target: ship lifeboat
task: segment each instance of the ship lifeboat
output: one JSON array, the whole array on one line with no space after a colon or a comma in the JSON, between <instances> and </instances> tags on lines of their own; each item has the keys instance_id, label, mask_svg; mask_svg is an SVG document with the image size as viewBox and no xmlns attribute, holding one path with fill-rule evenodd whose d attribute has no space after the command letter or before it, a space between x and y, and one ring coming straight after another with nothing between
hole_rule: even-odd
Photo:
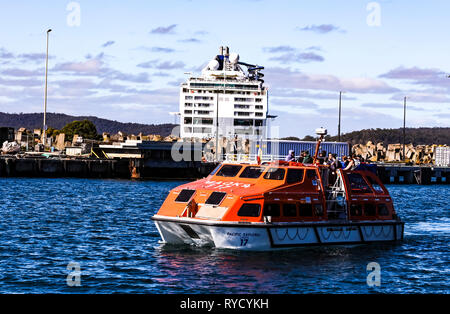
<instances>
[{"instance_id":1,"label":"ship lifeboat","mask_svg":"<svg viewBox=\"0 0 450 314\"><path fill-rule=\"evenodd\" d=\"M389 193L375 173L366 167L351 171L337 170L335 181L329 184L329 169L321 165L306 165L294 162L271 162L264 165L224 163L220 165L206 178L177 187L170 192L157 214L152 217L164 243L181 244L210 245L219 248L257 250L265 250L310 245L353 244L388 241L398 241L403 239L404 224L397 215Z\"/></svg>"},{"instance_id":2,"label":"ship lifeboat","mask_svg":"<svg viewBox=\"0 0 450 314\"><path fill-rule=\"evenodd\" d=\"M362 165L351 171L339 169L332 175L327 165L279 161L259 164L239 163L222 163L206 178L179 186L171 190L157 214L152 217L164 243L175 244L207 245L223 249L256 250L268 250L316 245L336 245L359 244L378 242L395 242L403 239L404 224L394 210L393 201L386 188L377 176L373 165Z\"/></svg>"}]
</instances>

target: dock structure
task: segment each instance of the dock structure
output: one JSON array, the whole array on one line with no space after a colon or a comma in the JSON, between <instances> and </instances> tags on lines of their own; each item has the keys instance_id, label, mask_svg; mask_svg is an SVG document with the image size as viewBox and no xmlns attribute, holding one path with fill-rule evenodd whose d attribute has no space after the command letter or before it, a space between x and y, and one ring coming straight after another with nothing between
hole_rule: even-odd
<instances>
[{"instance_id":1,"label":"dock structure","mask_svg":"<svg viewBox=\"0 0 450 314\"><path fill-rule=\"evenodd\" d=\"M162 160L147 158L117 158L113 159L63 158L39 158L35 157L19 158L12 156L0 156L0 177L71 177L94 178L153 179L183 179L190 180L205 177L216 167L218 163L211 162ZM378 175L384 184L417 184L421 185L438 184L450 184L450 167L424 166L413 166L394 164L377 164Z\"/></svg>"},{"instance_id":2,"label":"dock structure","mask_svg":"<svg viewBox=\"0 0 450 314\"><path fill-rule=\"evenodd\" d=\"M130 173L129 168L129 162L126 160L98 160L92 159L54 158L40 158L36 157L24 158L17 158L13 156L2 156L0 159L0 177L71 177L94 178L129 178Z\"/></svg>"},{"instance_id":3,"label":"dock structure","mask_svg":"<svg viewBox=\"0 0 450 314\"><path fill-rule=\"evenodd\" d=\"M421 185L436 184L449 184L450 180L450 167L427 165L413 165L393 164L389 164L377 164L377 171L379 176L383 183L390 184L417 184Z\"/></svg>"},{"instance_id":4,"label":"dock structure","mask_svg":"<svg viewBox=\"0 0 450 314\"><path fill-rule=\"evenodd\" d=\"M199 142L157 142L136 140L112 145L101 145L93 149L90 154L76 156L60 155L56 153L31 153L0 156L0 177L72 177L95 178L155 179L175 179L190 180L205 177L219 164L204 157L208 148L207 144ZM448 184L450 180L450 167L434 165L410 165L402 163L383 163L377 162L377 173L384 184ZM256 162L258 156L254 154L239 155L225 154L225 162ZM343 143L333 143L335 149L347 148ZM264 155L259 159L263 162L270 161L265 159L268 155ZM270 155L273 158L280 159L280 156ZM286 149L292 149L287 144Z\"/></svg>"},{"instance_id":5,"label":"dock structure","mask_svg":"<svg viewBox=\"0 0 450 314\"><path fill-rule=\"evenodd\" d=\"M93 150L91 156L75 156L59 155L55 153L39 153L19 155L6 155L0 156L0 177L73 177L96 178L121 178L144 179L195 179L205 177L217 166L216 162L202 162L202 151L204 144L200 143L183 145L183 143L140 141L128 141L119 145L101 145Z\"/></svg>"},{"instance_id":6,"label":"dock structure","mask_svg":"<svg viewBox=\"0 0 450 314\"><path fill-rule=\"evenodd\" d=\"M116 159L96 159L50 158L17 158L13 156L2 156L0 159L0 177L47 177L51 178L62 177L93 178L150 179L195 179L207 176L214 168L217 165L213 163L200 163L196 164L190 163L145 161L141 159L130 158Z\"/></svg>"}]
</instances>

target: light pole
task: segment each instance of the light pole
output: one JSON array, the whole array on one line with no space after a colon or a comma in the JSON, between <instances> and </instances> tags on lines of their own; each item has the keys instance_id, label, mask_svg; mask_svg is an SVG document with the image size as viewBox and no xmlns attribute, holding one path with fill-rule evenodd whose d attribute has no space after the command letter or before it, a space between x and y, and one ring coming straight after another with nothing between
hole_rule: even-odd
<instances>
[{"instance_id":1,"label":"light pole","mask_svg":"<svg viewBox=\"0 0 450 314\"><path fill-rule=\"evenodd\" d=\"M48 57L49 37L49 33L53 30L49 29L47 31L47 35L46 54L46 61L45 80L45 84L44 103L44 111L43 126L43 130L42 141L45 148L46 140L46 128L47 130L46 121L47 99L47 87L48 67Z\"/></svg>"},{"instance_id":2,"label":"light pole","mask_svg":"<svg viewBox=\"0 0 450 314\"><path fill-rule=\"evenodd\" d=\"M405 95L404 100L404 112L403 129L403 159L404 163L406 159L405 152L405 135L406 117L406 98L407 98Z\"/></svg>"},{"instance_id":3,"label":"light pole","mask_svg":"<svg viewBox=\"0 0 450 314\"><path fill-rule=\"evenodd\" d=\"M342 141L341 140L341 110L342 94L345 92L340 91L339 94L339 110L338 127L338 142Z\"/></svg>"},{"instance_id":4,"label":"light pole","mask_svg":"<svg viewBox=\"0 0 450 314\"><path fill-rule=\"evenodd\" d=\"M169 115L173 115L174 117L174 123L176 126L177 122L177 116L179 116L182 114L179 112L169 112ZM180 128L181 126L181 118L180 120Z\"/></svg>"},{"instance_id":5,"label":"light pole","mask_svg":"<svg viewBox=\"0 0 450 314\"><path fill-rule=\"evenodd\" d=\"M219 120L219 115L218 110L219 112L219 91L217 90L216 96L217 94L216 101L216 116L215 120L216 124L215 129L216 127L215 134L215 156L216 162L219 162L219 123L218 118ZM225 94L224 95L225 97Z\"/></svg>"}]
</instances>

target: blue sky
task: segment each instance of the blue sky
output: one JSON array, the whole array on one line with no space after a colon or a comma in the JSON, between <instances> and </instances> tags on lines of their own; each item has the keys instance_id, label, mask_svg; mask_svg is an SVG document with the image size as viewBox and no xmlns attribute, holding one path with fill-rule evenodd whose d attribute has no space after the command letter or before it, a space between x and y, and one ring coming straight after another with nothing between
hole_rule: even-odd
<instances>
[{"instance_id":1,"label":"blue sky","mask_svg":"<svg viewBox=\"0 0 450 314\"><path fill-rule=\"evenodd\" d=\"M0 13L0 112L42 112L43 98L46 29L51 27L50 45L48 111L79 115L92 115L124 122L155 123L174 122L169 113L178 110L179 84L185 77L184 72L199 73L201 67L217 54L219 45L228 45L232 52L239 52L242 61L265 66L265 80L270 89L269 112L279 116L272 125L279 125L281 136L304 136L320 126L328 127L330 134L337 134L338 93L344 91L342 115L342 132L366 128L395 128L403 125L403 96L408 96L407 125L412 127L425 126L450 126L450 120L450 68L448 60L450 45L448 38L450 3L446 1L251 1L187 1L183 0L153 1L12 1L2 3Z\"/></svg>"}]
</instances>

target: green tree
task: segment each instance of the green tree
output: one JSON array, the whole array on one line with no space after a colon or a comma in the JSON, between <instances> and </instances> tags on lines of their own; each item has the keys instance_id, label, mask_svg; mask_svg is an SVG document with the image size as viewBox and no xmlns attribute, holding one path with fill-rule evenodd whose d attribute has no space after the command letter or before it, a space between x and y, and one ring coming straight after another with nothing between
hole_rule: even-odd
<instances>
[{"instance_id":1,"label":"green tree","mask_svg":"<svg viewBox=\"0 0 450 314\"><path fill-rule=\"evenodd\" d=\"M287 140L297 141L301 140L297 137L293 136L290 136L286 137L280 139L282 140Z\"/></svg>"},{"instance_id":2,"label":"green tree","mask_svg":"<svg viewBox=\"0 0 450 314\"><path fill-rule=\"evenodd\" d=\"M84 121L74 121L69 123L61 129L61 133L64 133L65 135L66 140L71 141L73 140L73 136L76 134L86 139L96 139L98 136L97 131L95 126L91 121L87 120L82 120Z\"/></svg>"},{"instance_id":3,"label":"green tree","mask_svg":"<svg viewBox=\"0 0 450 314\"><path fill-rule=\"evenodd\" d=\"M314 137L310 135L306 135L302 140L303 141L315 141L318 140Z\"/></svg>"},{"instance_id":4,"label":"green tree","mask_svg":"<svg viewBox=\"0 0 450 314\"><path fill-rule=\"evenodd\" d=\"M60 131L54 128L50 127L49 126L46 132L47 136L50 137L55 137L59 135L60 133Z\"/></svg>"}]
</instances>

